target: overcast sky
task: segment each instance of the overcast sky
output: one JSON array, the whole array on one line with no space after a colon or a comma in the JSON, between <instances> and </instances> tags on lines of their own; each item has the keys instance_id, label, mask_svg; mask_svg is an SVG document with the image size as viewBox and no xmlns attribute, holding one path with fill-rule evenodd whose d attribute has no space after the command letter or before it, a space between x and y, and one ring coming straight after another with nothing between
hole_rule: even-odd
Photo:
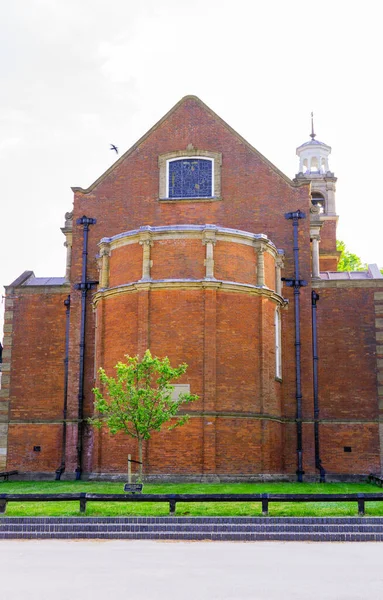
<instances>
[{"instance_id":1,"label":"overcast sky","mask_svg":"<svg viewBox=\"0 0 383 600\"><path fill-rule=\"evenodd\" d=\"M299 169L295 148L309 139L311 110L315 113L316 138L333 147L329 165L337 177L338 238L367 262L383 266L383 187L380 181L382 157L382 63L381 4L380 0L299 2L295 0L29 0L1 0L0 35L0 170L1 174L0 285L8 285L25 270L34 270L36 277L65 275L64 237L61 232L65 212L72 210L72 186L89 187L117 158L109 148L113 142L123 153L184 95L196 94L291 179Z\"/></svg>"}]
</instances>

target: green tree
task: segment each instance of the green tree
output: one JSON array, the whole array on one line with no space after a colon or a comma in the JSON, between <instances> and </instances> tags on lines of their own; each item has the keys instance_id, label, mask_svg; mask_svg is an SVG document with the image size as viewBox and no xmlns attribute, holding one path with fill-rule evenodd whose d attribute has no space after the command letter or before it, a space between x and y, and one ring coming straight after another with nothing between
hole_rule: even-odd
<instances>
[{"instance_id":1,"label":"green tree","mask_svg":"<svg viewBox=\"0 0 383 600\"><path fill-rule=\"evenodd\" d=\"M346 247L345 243L343 241L337 240L336 244L337 250L341 252L340 258L337 269L339 271L360 271L367 270L367 264L363 263L360 257L355 254L351 253Z\"/></svg>"},{"instance_id":2,"label":"green tree","mask_svg":"<svg viewBox=\"0 0 383 600\"><path fill-rule=\"evenodd\" d=\"M198 396L181 393L177 401L172 399L173 386L170 384L186 372L188 366L184 363L173 369L168 358L153 357L148 349L140 361L139 356L131 357L126 355L127 363L120 362L115 366L116 377L109 377L103 369L99 368L99 377L102 384L102 390L97 387L93 389L96 399L94 403L95 408L99 415L90 419L90 423L100 429L104 424L112 435L120 431L136 439L138 444L139 468L139 478L142 482L143 466L143 442L151 437L152 432L161 430L164 424L173 420L168 429L183 425L188 419L189 415L176 416L180 406L196 400Z\"/></svg>"}]
</instances>

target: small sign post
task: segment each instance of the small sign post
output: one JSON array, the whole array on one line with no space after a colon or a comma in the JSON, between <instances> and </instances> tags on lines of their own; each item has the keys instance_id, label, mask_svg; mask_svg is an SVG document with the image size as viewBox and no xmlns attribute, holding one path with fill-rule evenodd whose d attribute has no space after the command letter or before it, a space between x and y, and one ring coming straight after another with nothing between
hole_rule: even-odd
<instances>
[{"instance_id":1,"label":"small sign post","mask_svg":"<svg viewBox=\"0 0 383 600\"><path fill-rule=\"evenodd\" d=\"M126 483L124 486L124 492L127 493L135 494L136 493L142 493L143 485L142 483Z\"/></svg>"},{"instance_id":2,"label":"small sign post","mask_svg":"<svg viewBox=\"0 0 383 600\"><path fill-rule=\"evenodd\" d=\"M132 483L131 465L132 461L133 463L142 464L140 461L137 461L131 458L131 454L128 454L128 481L129 482L124 485L124 492L133 494L138 493L142 493L143 485L142 483Z\"/></svg>"}]
</instances>

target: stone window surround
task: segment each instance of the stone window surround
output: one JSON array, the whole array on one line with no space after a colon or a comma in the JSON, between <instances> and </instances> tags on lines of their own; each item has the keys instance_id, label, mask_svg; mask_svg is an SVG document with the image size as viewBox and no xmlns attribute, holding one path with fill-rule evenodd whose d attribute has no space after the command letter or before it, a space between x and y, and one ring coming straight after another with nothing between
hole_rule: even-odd
<instances>
[{"instance_id":1,"label":"stone window surround","mask_svg":"<svg viewBox=\"0 0 383 600\"><path fill-rule=\"evenodd\" d=\"M190 143L185 150L179 150L163 154L158 157L159 175L159 200L170 202L191 201L195 202L220 200L221 196L221 177L222 153L205 150L196 149ZM211 197L191 198L168 198L168 163L172 160L182 159L180 158L207 158L213 161L213 194Z\"/></svg>"}]
</instances>

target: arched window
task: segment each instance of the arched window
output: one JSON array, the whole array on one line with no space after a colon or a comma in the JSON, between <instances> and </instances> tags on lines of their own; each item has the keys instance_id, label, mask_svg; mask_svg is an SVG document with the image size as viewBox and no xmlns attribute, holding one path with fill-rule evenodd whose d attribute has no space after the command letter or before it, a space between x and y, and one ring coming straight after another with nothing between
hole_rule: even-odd
<instances>
[{"instance_id":1,"label":"arched window","mask_svg":"<svg viewBox=\"0 0 383 600\"><path fill-rule=\"evenodd\" d=\"M282 377L282 363L281 340L281 323L280 312L278 308L275 311L275 374L276 378L281 379Z\"/></svg>"},{"instance_id":2,"label":"arched window","mask_svg":"<svg viewBox=\"0 0 383 600\"><path fill-rule=\"evenodd\" d=\"M325 199L323 195L319 192L313 192L311 198L312 204L319 207L321 213L325 212Z\"/></svg>"},{"instance_id":3,"label":"arched window","mask_svg":"<svg viewBox=\"0 0 383 600\"><path fill-rule=\"evenodd\" d=\"M180 159L168 160L168 198L209 198L214 196L213 173L213 159L196 157L187 157Z\"/></svg>"},{"instance_id":4,"label":"arched window","mask_svg":"<svg viewBox=\"0 0 383 600\"><path fill-rule=\"evenodd\" d=\"M319 171L318 158L316 157L312 157L311 161L311 165L310 170L312 172L317 172Z\"/></svg>"},{"instance_id":5,"label":"arched window","mask_svg":"<svg viewBox=\"0 0 383 600\"><path fill-rule=\"evenodd\" d=\"M322 158L321 161L321 173L325 173L326 171L326 162L325 158Z\"/></svg>"}]
</instances>

